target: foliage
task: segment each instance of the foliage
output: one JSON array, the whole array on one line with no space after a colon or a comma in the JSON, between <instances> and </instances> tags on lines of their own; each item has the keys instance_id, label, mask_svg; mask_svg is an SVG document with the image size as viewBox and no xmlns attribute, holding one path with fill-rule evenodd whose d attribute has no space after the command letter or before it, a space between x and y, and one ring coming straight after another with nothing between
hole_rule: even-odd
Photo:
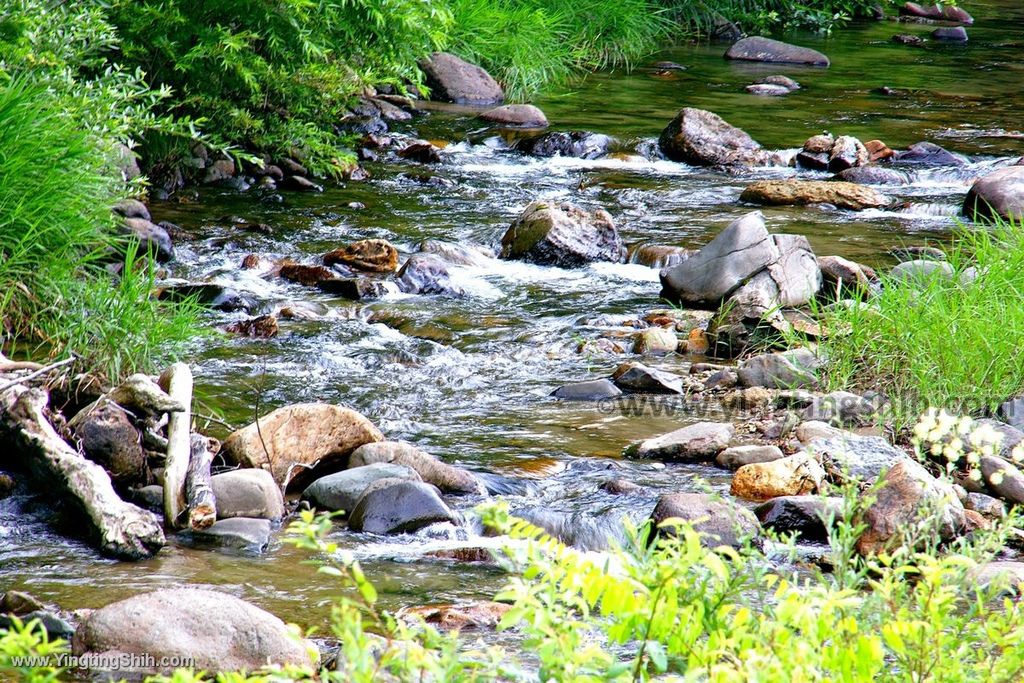
<instances>
[{"instance_id":1,"label":"foliage","mask_svg":"<svg viewBox=\"0 0 1024 683\"><path fill-rule=\"evenodd\" d=\"M883 278L883 291L865 304L832 307L825 312L824 324L831 333L822 345L828 360L828 381L837 388L875 390L900 399L892 408L897 428L910 427L926 406L943 406L958 414L977 414L995 410L1002 401L1024 389L1024 366L1019 361L1019 350L1024 342L1024 309L1018 304L1024 288L1024 226L1001 222L983 230L960 228L948 255L955 276L948 278L939 273L907 283Z\"/></svg>"},{"instance_id":2,"label":"foliage","mask_svg":"<svg viewBox=\"0 0 1024 683\"><path fill-rule=\"evenodd\" d=\"M60 680L61 668L55 666L56 657L69 651L66 642L58 639L50 640L46 631L39 620L32 620L26 623L15 617L11 628L0 632L0 679L20 681L24 683L52 683Z\"/></svg>"}]
</instances>

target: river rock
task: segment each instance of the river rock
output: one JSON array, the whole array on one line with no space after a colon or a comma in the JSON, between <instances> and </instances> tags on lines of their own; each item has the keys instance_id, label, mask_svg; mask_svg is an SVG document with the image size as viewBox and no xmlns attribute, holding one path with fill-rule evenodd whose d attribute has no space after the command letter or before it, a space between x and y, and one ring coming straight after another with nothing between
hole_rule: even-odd
<instances>
[{"instance_id":1,"label":"river rock","mask_svg":"<svg viewBox=\"0 0 1024 683\"><path fill-rule=\"evenodd\" d=\"M699 422L654 438L641 441L636 450L636 456L640 458L674 461L699 462L712 460L721 451L727 448L734 433L734 425L727 423Z\"/></svg>"},{"instance_id":2,"label":"river rock","mask_svg":"<svg viewBox=\"0 0 1024 683\"><path fill-rule=\"evenodd\" d=\"M869 423L874 415L878 412L878 407L871 401L861 396L845 391L835 391L823 396L815 397L810 405L805 408L800 416L806 421L819 421L839 425L848 425L855 426Z\"/></svg>"},{"instance_id":3,"label":"river rock","mask_svg":"<svg viewBox=\"0 0 1024 683\"><path fill-rule=\"evenodd\" d=\"M230 287L214 283L184 283L167 285L158 290L158 298L174 301L192 299L201 304L225 312L233 312L243 310L248 310L254 306L254 302L247 296Z\"/></svg>"},{"instance_id":4,"label":"river rock","mask_svg":"<svg viewBox=\"0 0 1024 683\"><path fill-rule=\"evenodd\" d=\"M351 511L348 522L351 530L379 534L391 534L412 533L423 527L440 522L458 523L458 518L439 496L436 488L423 482L397 478L387 478L377 480L368 485Z\"/></svg>"},{"instance_id":5,"label":"river rock","mask_svg":"<svg viewBox=\"0 0 1024 683\"><path fill-rule=\"evenodd\" d=\"M86 457L102 466L115 484L124 485L144 480L147 472L147 459L142 447L140 434L129 419L124 409L112 402L104 401L76 416L71 425Z\"/></svg>"},{"instance_id":6,"label":"river rock","mask_svg":"<svg viewBox=\"0 0 1024 683\"><path fill-rule=\"evenodd\" d=\"M295 477L318 465L339 467L344 465L345 458L362 445L383 440L383 435L367 418L348 408L324 403L306 403L279 408L260 418L258 422L237 430L224 441L221 452L230 460L246 467L262 468L269 471L283 491Z\"/></svg>"},{"instance_id":7,"label":"river rock","mask_svg":"<svg viewBox=\"0 0 1024 683\"><path fill-rule=\"evenodd\" d=\"M790 94L791 90L785 86L772 84L753 84L745 87L746 91L751 94L760 96L775 97L785 96Z\"/></svg>"},{"instance_id":8,"label":"river rock","mask_svg":"<svg viewBox=\"0 0 1024 683\"><path fill-rule=\"evenodd\" d=\"M644 488L635 483L624 479L612 479L603 482L600 486L600 490L613 495L628 495L640 492Z\"/></svg>"},{"instance_id":9,"label":"river rock","mask_svg":"<svg viewBox=\"0 0 1024 683\"><path fill-rule=\"evenodd\" d=\"M823 291L834 295L838 298L852 294L864 294L871 291L873 283L877 281L877 275L873 269L838 256L827 256L816 259L823 278Z\"/></svg>"},{"instance_id":10,"label":"river rock","mask_svg":"<svg viewBox=\"0 0 1024 683\"><path fill-rule=\"evenodd\" d=\"M969 37L966 29L960 25L956 27L940 27L931 32L931 37L936 40L946 42L968 42Z\"/></svg>"},{"instance_id":11,"label":"river rock","mask_svg":"<svg viewBox=\"0 0 1024 683\"><path fill-rule=\"evenodd\" d=\"M504 99L504 93L501 87L483 68L469 63L452 54L436 52L427 59L421 61L420 65L433 99L442 100L458 103L480 105L501 103Z\"/></svg>"},{"instance_id":12,"label":"river rock","mask_svg":"<svg viewBox=\"0 0 1024 683\"><path fill-rule=\"evenodd\" d=\"M323 281L336 278L337 274L329 268L323 266L294 263L289 262L282 265L279 272L280 276L284 279L307 286L314 286Z\"/></svg>"},{"instance_id":13,"label":"river rock","mask_svg":"<svg viewBox=\"0 0 1024 683\"><path fill-rule=\"evenodd\" d=\"M557 131L522 139L515 143L514 149L523 153L541 157L552 157L557 156L590 159L595 159L606 154L612 139L605 135L584 131L573 131L569 132Z\"/></svg>"},{"instance_id":14,"label":"river rock","mask_svg":"<svg viewBox=\"0 0 1024 683\"><path fill-rule=\"evenodd\" d=\"M381 479L403 479L413 481L421 481L419 475L408 466L389 463L375 463L370 465L354 467L318 479L303 492L302 498L309 501L320 510L351 512L369 484Z\"/></svg>"},{"instance_id":15,"label":"river rock","mask_svg":"<svg viewBox=\"0 0 1024 683\"><path fill-rule=\"evenodd\" d=\"M552 397L564 400L595 401L618 397L622 395L622 390L609 379L602 379L583 381L561 386L552 392Z\"/></svg>"},{"instance_id":16,"label":"river rock","mask_svg":"<svg viewBox=\"0 0 1024 683\"><path fill-rule=\"evenodd\" d=\"M971 568L967 575L969 585L976 586L980 589L987 590L997 589L1002 592L1018 595L1024 594L1024 562L1005 560L998 560L983 563Z\"/></svg>"},{"instance_id":17,"label":"river rock","mask_svg":"<svg viewBox=\"0 0 1024 683\"><path fill-rule=\"evenodd\" d=\"M281 520L285 513L284 502L281 491L270 472L260 469L251 468L234 470L213 475L210 482L215 497L218 520L238 517L261 518L276 522Z\"/></svg>"},{"instance_id":18,"label":"river rock","mask_svg":"<svg viewBox=\"0 0 1024 683\"><path fill-rule=\"evenodd\" d=\"M774 85L784 87L790 91L800 90L800 84L793 79L787 76L778 74L762 78L757 82L760 84Z\"/></svg>"},{"instance_id":19,"label":"river rock","mask_svg":"<svg viewBox=\"0 0 1024 683\"><path fill-rule=\"evenodd\" d=\"M714 372L705 380L704 385L706 389L730 389L734 387L738 384L738 375L730 369L723 369Z\"/></svg>"},{"instance_id":20,"label":"river rock","mask_svg":"<svg viewBox=\"0 0 1024 683\"><path fill-rule=\"evenodd\" d=\"M541 128L546 127L550 124L544 113L534 105L524 104L511 104L488 110L480 114L478 118L484 121L506 127Z\"/></svg>"},{"instance_id":21,"label":"river rock","mask_svg":"<svg viewBox=\"0 0 1024 683\"><path fill-rule=\"evenodd\" d=\"M873 163L885 160L894 156L895 152L880 140L874 139L864 143L864 147L868 153L868 162Z\"/></svg>"},{"instance_id":22,"label":"river rock","mask_svg":"<svg viewBox=\"0 0 1024 683\"><path fill-rule=\"evenodd\" d=\"M850 433L821 421L803 421L796 428L795 434L798 441L805 446L818 439L825 439L849 435Z\"/></svg>"},{"instance_id":23,"label":"river rock","mask_svg":"<svg viewBox=\"0 0 1024 683\"><path fill-rule=\"evenodd\" d=\"M890 278L894 283L914 284L923 285L935 278L951 280L955 277L955 271L952 265L945 261L923 260L914 260L898 263L890 272Z\"/></svg>"},{"instance_id":24,"label":"river rock","mask_svg":"<svg viewBox=\"0 0 1024 683\"><path fill-rule=\"evenodd\" d=\"M905 185L910 183L910 178L908 174L902 171L884 166L866 165L846 169L840 172L835 176L837 180L862 185Z\"/></svg>"},{"instance_id":25,"label":"river rock","mask_svg":"<svg viewBox=\"0 0 1024 683\"><path fill-rule=\"evenodd\" d=\"M411 255L397 274L396 282L401 291L408 294L458 296L464 295L464 291L459 287L451 282L450 275L447 265L439 258L430 254L419 253Z\"/></svg>"},{"instance_id":26,"label":"river rock","mask_svg":"<svg viewBox=\"0 0 1024 683\"><path fill-rule=\"evenodd\" d=\"M729 124L716 114L705 110L687 107L680 110L677 115L662 132L659 139L659 146L664 155L673 160L700 166L764 165L772 165L780 162L777 155L766 151L744 131Z\"/></svg>"},{"instance_id":27,"label":"river rock","mask_svg":"<svg viewBox=\"0 0 1024 683\"><path fill-rule=\"evenodd\" d=\"M851 136L839 136L835 141L829 153L828 171L835 173L851 168L868 164L869 154L861 141Z\"/></svg>"},{"instance_id":28,"label":"river rock","mask_svg":"<svg viewBox=\"0 0 1024 683\"><path fill-rule=\"evenodd\" d=\"M1014 465L997 456L982 456L980 460L980 467L983 479L989 490L1002 500L1015 505L1024 504L1024 473Z\"/></svg>"},{"instance_id":29,"label":"river rock","mask_svg":"<svg viewBox=\"0 0 1024 683\"><path fill-rule=\"evenodd\" d=\"M656 355L673 353L679 348L679 340L672 328L652 327L641 331L636 335L633 346L633 352L639 354L651 354Z\"/></svg>"},{"instance_id":30,"label":"river rock","mask_svg":"<svg viewBox=\"0 0 1024 683\"><path fill-rule=\"evenodd\" d=\"M790 350L759 355L743 360L737 371L740 383L746 387L765 387L777 389L793 389L817 386L816 370L824 364L822 358L809 348L800 347Z\"/></svg>"},{"instance_id":31,"label":"river rock","mask_svg":"<svg viewBox=\"0 0 1024 683\"><path fill-rule=\"evenodd\" d=\"M760 525L753 513L749 510L709 494L693 493L674 493L661 495L651 515L651 520L658 529L659 535L675 536L677 531L671 526L660 526L668 520L675 519L683 520L691 523L694 530L702 534L702 543L711 547L724 546L741 547L746 539L757 537L760 532Z\"/></svg>"},{"instance_id":32,"label":"river rock","mask_svg":"<svg viewBox=\"0 0 1024 683\"><path fill-rule=\"evenodd\" d=\"M972 219L991 219L997 216L1007 220L1024 221L1024 165L1015 165L997 170L984 176L975 182L966 196L963 206L963 213Z\"/></svg>"},{"instance_id":33,"label":"river rock","mask_svg":"<svg viewBox=\"0 0 1024 683\"><path fill-rule=\"evenodd\" d=\"M467 470L445 463L410 444L403 442L382 441L364 445L354 451L349 459L349 468L353 468L378 463L391 463L408 467L416 472L423 481L436 487L445 493L486 495L486 489L480 480Z\"/></svg>"},{"instance_id":34,"label":"river rock","mask_svg":"<svg viewBox=\"0 0 1024 683\"><path fill-rule=\"evenodd\" d=\"M328 294L340 296L354 301L371 300L380 298L388 294L396 293L400 290L395 283L382 281L365 277L359 278L333 278L317 282L317 288Z\"/></svg>"},{"instance_id":35,"label":"river rock","mask_svg":"<svg viewBox=\"0 0 1024 683\"><path fill-rule=\"evenodd\" d=\"M253 553L263 553L269 545L272 528L271 520L263 518L233 517L227 519L219 520L207 528L189 530L182 533L182 537L186 542L201 548L216 548Z\"/></svg>"},{"instance_id":36,"label":"river rock","mask_svg":"<svg viewBox=\"0 0 1024 683\"><path fill-rule=\"evenodd\" d=\"M21 623L26 624L32 621L37 621L47 635L51 642L58 639L68 641L74 636L75 630L68 622L50 610L38 609L19 616ZM0 613L0 631L6 631L13 626L14 617ZM15 680L28 680L20 678Z\"/></svg>"},{"instance_id":37,"label":"river rock","mask_svg":"<svg viewBox=\"0 0 1024 683\"><path fill-rule=\"evenodd\" d=\"M595 511L591 509L574 512L565 512L546 507L513 509L512 514L540 528L553 538L565 544L582 550L593 551L609 550L613 545L621 546L628 541L622 518L628 517L635 523L641 522L632 511L626 511L624 515L622 510Z\"/></svg>"},{"instance_id":38,"label":"river rock","mask_svg":"<svg viewBox=\"0 0 1024 683\"><path fill-rule=\"evenodd\" d=\"M799 64L828 67L830 63L828 57L821 53L812 49L793 45L764 37L756 36L741 39L732 45L725 54L726 59L763 62Z\"/></svg>"},{"instance_id":39,"label":"river rock","mask_svg":"<svg viewBox=\"0 0 1024 683\"><path fill-rule=\"evenodd\" d=\"M987 519L994 520L998 520L1003 519L1006 515L1006 507L1004 503L997 498L982 493L974 492L969 492L963 501L965 509L977 512Z\"/></svg>"},{"instance_id":40,"label":"river rock","mask_svg":"<svg viewBox=\"0 0 1024 683\"><path fill-rule=\"evenodd\" d=\"M804 541L828 541L827 519L841 520L843 502L841 498L810 495L777 497L756 507L754 512L763 526L780 533L797 533Z\"/></svg>"},{"instance_id":41,"label":"river rock","mask_svg":"<svg viewBox=\"0 0 1024 683\"><path fill-rule=\"evenodd\" d=\"M127 236L138 240L140 251L152 253L157 261L164 262L170 261L174 256L174 251L170 236L166 229L143 218L125 218L122 223L121 233Z\"/></svg>"},{"instance_id":42,"label":"river rock","mask_svg":"<svg viewBox=\"0 0 1024 683\"><path fill-rule=\"evenodd\" d=\"M124 182L129 182L141 176L142 172L138 164L138 159L136 154L125 144L119 142L112 145L111 155L111 161L115 169L118 171Z\"/></svg>"},{"instance_id":43,"label":"river rock","mask_svg":"<svg viewBox=\"0 0 1024 683\"><path fill-rule=\"evenodd\" d=\"M839 181L813 181L789 179L758 181L746 187L740 197L741 201L766 205L793 205L830 204L840 208L855 210L884 207L890 204L892 200L870 187Z\"/></svg>"},{"instance_id":44,"label":"river rock","mask_svg":"<svg viewBox=\"0 0 1024 683\"><path fill-rule=\"evenodd\" d=\"M340 264L361 271L380 273L391 273L397 269L398 261L398 252L396 248L384 239L367 239L357 241L327 253L323 257L324 265L329 266Z\"/></svg>"},{"instance_id":45,"label":"river rock","mask_svg":"<svg viewBox=\"0 0 1024 683\"><path fill-rule=\"evenodd\" d=\"M874 555L890 548L893 543L900 540L900 533L921 522L926 516L937 515L935 530L942 539L952 539L964 525L964 510L951 484L935 479L917 462L909 458L903 458L895 463L882 477L880 486L874 491L875 501L862 513L860 521L867 527L856 542L857 551L864 556Z\"/></svg>"},{"instance_id":46,"label":"river rock","mask_svg":"<svg viewBox=\"0 0 1024 683\"><path fill-rule=\"evenodd\" d=\"M433 254L451 264L476 267L486 267L491 259L495 257L493 251L478 245L466 245L436 240L425 240L419 244L418 252Z\"/></svg>"},{"instance_id":47,"label":"river rock","mask_svg":"<svg viewBox=\"0 0 1024 683\"><path fill-rule=\"evenodd\" d=\"M792 496L816 493L825 480L825 472L814 458L805 453L796 454L767 462L753 463L741 466L734 474L730 488L730 493L735 496L752 500L764 500L780 496Z\"/></svg>"},{"instance_id":48,"label":"river rock","mask_svg":"<svg viewBox=\"0 0 1024 683\"><path fill-rule=\"evenodd\" d=\"M89 654L150 656L156 659L189 659L196 669L210 672L255 671L269 665L315 666L316 647L301 639L278 618L236 597L216 591L196 588L167 588L137 595L89 612L82 620L72 642L72 649L75 655Z\"/></svg>"},{"instance_id":49,"label":"river rock","mask_svg":"<svg viewBox=\"0 0 1024 683\"><path fill-rule=\"evenodd\" d=\"M152 221L152 217L147 207L141 201L132 198L128 198L118 201L112 208L112 212L124 218L138 218L147 221Z\"/></svg>"},{"instance_id":50,"label":"river rock","mask_svg":"<svg viewBox=\"0 0 1024 683\"><path fill-rule=\"evenodd\" d=\"M848 432L843 432L840 436L814 440L807 445L807 450L817 457L832 481L840 482L848 480L853 480L871 484L883 473L908 457L905 452L891 445L882 438L873 436L861 436Z\"/></svg>"},{"instance_id":51,"label":"river rock","mask_svg":"<svg viewBox=\"0 0 1024 683\"><path fill-rule=\"evenodd\" d=\"M927 167L936 166L962 166L969 163L969 159L965 156L953 153L933 143L924 141L913 144L907 150L897 153L892 159L892 163L907 165L923 166Z\"/></svg>"},{"instance_id":52,"label":"river rock","mask_svg":"<svg viewBox=\"0 0 1024 683\"><path fill-rule=\"evenodd\" d=\"M678 264L695 254L696 250L675 246L642 244L629 247L628 262L659 269L673 266Z\"/></svg>"},{"instance_id":53,"label":"river rock","mask_svg":"<svg viewBox=\"0 0 1024 683\"><path fill-rule=\"evenodd\" d=\"M727 448L717 455L715 461L721 467L729 469L737 469L751 464L772 462L783 458L783 452L775 445L742 445Z\"/></svg>"},{"instance_id":54,"label":"river rock","mask_svg":"<svg viewBox=\"0 0 1024 683\"><path fill-rule=\"evenodd\" d=\"M440 148L427 141L416 141L398 150L397 155L402 158L426 164L440 163L441 159Z\"/></svg>"},{"instance_id":55,"label":"river rock","mask_svg":"<svg viewBox=\"0 0 1024 683\"><path fill-rule=\"evenodd\" d=\"M453 604L432 605L402 608L396 616L401 619L415 622L420 620L444 632L470 630L495 630L503 617L513 606L510 604L500 603L492 601L470 601Z\"/></svg>"},{"instance_id":56,"label":"river rock","mask_svg":"<svg viewBox=\"0 0 1024 683\"><path fill-rule=\"evenodd\" d=\"M603 209L588 211L578 206L568 203L555 204L541 201L537 201L530 204L512 224L502 239L501 258L525 260L534 263L568 268L581 266L594 261L622 262L626 252L611 216Z\"/></svg>"},{"instance_id":57,"label":"river rock","mask_svg":"<svg viewBox=\"0 0 1024 683\"><path fill-rule=\"evenodd\" d=\"M630 362L619 366L612 374L612 379L617 387L628 393L663 394L680 394L684 392L682 378L674 374L653 368L637 362Z\"/></svg>"},{"instance_id":58,"label":"river rock","mask_svg":"<svg viewBox=\"0 0 1024 683\"><path fill-rule=\"evenodd\" d=\"M319 193L324 191L323 186L316 183L303 176L295 175L290 175L277 182L280 189L301 192L308 192Z\"/></svg>"},{"instance_id":59,"label":"river rock","mask_svg":"<svg viewBox=\"0 0 1024 683\"><path fill-rule=\"evenodd\" d=\"M7 590L0 598L0 614L19 616L23 616L32 612L44 609L44 605L33 596L25 592L14 590Z\"/></svg>"}]
</instances>

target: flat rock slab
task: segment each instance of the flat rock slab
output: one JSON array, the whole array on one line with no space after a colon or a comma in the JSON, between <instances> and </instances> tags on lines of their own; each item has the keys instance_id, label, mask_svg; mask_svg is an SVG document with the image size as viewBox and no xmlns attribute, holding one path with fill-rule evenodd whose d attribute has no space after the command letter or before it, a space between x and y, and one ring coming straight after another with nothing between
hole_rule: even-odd
<instances>
[{"instance_id":1,"label":"flat rock slab","mask_svg":"<svg viewBox=\"0 0 1024 683\"><path fill-rule=\"evenodd\" d=\"M864 209L885 207L892 203L891 199L871 187L842 181L767 180L756 182L745 188L740 197L741 201L765 205L799 205L830 204L840 208L859 211Z\"/></svg>"},{"instance_id":2,"label":"flat rock slab","mask_svg":"<svg viewBox=\"0 0 1024 683\"><path fill-rule=\"evenodd\" d=\"M830 62L827 56L815 50L790 44L784 42L762 37L748 37L738 41L731 46L725 54L726 59L762 62L797 64L828 67Z\"/></svg>"},{"instance_id":3,"label":"flat rock slab","mask_svg":"<svg viewBox=\"0 0 1024 683\"><path fill-rule=\"evenodd\" d=\"M710 461L721 451L727 448L734 433L734 425L727 423L700 422L642 442L637 446L636 457L643 458L676 461Z\"/></svg>"},{"instance_id":4,"label":"flat rock slab","mask_svg":"<svg viewBox=\"0 0 1024 683\"><path fill-rule=\"evenodd\" d=\"M404 465L389 463L376 463L348 469L318 479L303 492L302 498L311 502L319 509L334 511L341 510L347 512L353 510L357 502L369 485L378 480L388 478L406 479L412 481L421 481L420 476L412 469Z\"/></svg>"}]
</instances>

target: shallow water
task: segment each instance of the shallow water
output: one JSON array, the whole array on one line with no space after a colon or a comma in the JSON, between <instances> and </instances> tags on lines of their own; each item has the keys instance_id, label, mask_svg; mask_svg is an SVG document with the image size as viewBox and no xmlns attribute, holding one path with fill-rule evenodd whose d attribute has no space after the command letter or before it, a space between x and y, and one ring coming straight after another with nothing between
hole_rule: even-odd
<instances>
[{"instance_id":1,"label":"shallow water","mask_svg":"<svg viewBox=\"0 0 1024 683\"><path fill-rule=\"evenodd\" d=\"M367 415L392 439L405 439L452 463L531 482L511 504L594 516L647 515L659 491L696 489L702 480L723 491L729 474L710 467L657 466L620 459L626 445L692 422L678 399L657 401L636 412L554 401L547 394L563 383L608 375L625 357L576 353L578 343L607 332L628 334L613 325L659 307L657 271L643 266L600 264L572 271L487 259L480 266L453 268L454 278L468 293L462 298L392 296L372 303L353 303L237 267L245 254L306 260L353 239L386 238L408 254L425 238L494 248L512 219L534 198L558 198L609 210L627 241L697 247L728 222L752 208L738 204L739 192L754 178L792 176L793 169L777 168L730 174L632 155L593 161L530 158L510 152L469 117L437 111L415 122L421 136L448 141L443 163L433 168L391 160L368 165L375 179L329 189L319 196L282 193L283 203L208 189L195 202L151 206L155 217L182 225L172 276L227 283L261 301L254 314L294 304L314 311L312 321L282 320L278 338L258 341L214 334L197 343L190 353L203 412L215 411L234 426L250 423L257 394L265 408L311 400L346 404ZM932 27L886 22L858 25L829 37L795 36L790 39L830 54L831 69L727 63L722 44L679 47L651 59L676 61L688 69L663 76L648 68L596 75L537 100L557 129L587 129L614 136L621 151L646 149L682 105L711 109L770 148L793 148L821 130L883 140L895 148L927 139L972 157L970 166L916 172L912 184L885 190L908 204L900 211L843 212L816 208L765 209L770 230L806 234L818 255L835 254L884 267L890 247L947 240L964 194L974 177L1023 153L1024 7L1014 0L979 0L969 5L978 20L967 45L902 46L889 42L893 33L929 33ZM213 585L253 601L304 627L323 627L335 587L279 541L263 556L226 555L170 546L153 560L130 565L100 559L86 546L55 533L39 500L22 496L0 502L0 588L21 588L67 609L94 607L155 586L180 583ZM358 551L389 607L494 595L503 575L485 566L421 559L425 551L482 543L468 531L449 528L388 540L337 531L339 542ZM803 89L783 99L747 95L742 87L769 73L784 73L800 81ZM620 476L649 487L640 497L614 497L596 489L603 479ZM225 216L273 225L272 235L237 230ZM677 356L644 362L684 374L693 359ZM218 326L245 315L215 314L209 321ZM883 85L908 91L890 98L875 92ZM424 183L419 174L437 175L452 184ZM465 511L476 501L454 500Z\"/></svg>"}]
</instances>

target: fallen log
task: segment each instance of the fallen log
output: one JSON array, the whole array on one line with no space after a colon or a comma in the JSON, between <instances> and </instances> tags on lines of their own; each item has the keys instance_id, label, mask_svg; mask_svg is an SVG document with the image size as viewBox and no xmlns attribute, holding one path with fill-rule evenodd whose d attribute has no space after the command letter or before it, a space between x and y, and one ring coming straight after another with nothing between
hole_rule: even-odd
<instances>
[{"instance_id":1,"label":"fallen log","mask_svg":"<svg viewBox=\"0 0 1024 683\"><path fill-rule=\"evenodd\" d=\"M186 476L187 507L189 524L190 529L206 529L216 521L217 514L215 497L211 483L211 464L214 457L209 448L207 438L198 434L191 434L189 467Z\"/></svg>"},{"instance_id":2,"label":"fallen log","mask_svg":"<svg viewBox=\"0 0 1024 683\"><path fill-rule=\"evenodd\" d=\"M183 363L175 363L162 374L159 381L160 386L172 399L185 408L183 411L169 413L166 433L168 442L163 485L165 523L173 529L178 526L182 511L186 508L185 491L185 482L190 460L191 406L193 383L189 366Z\"/></svg>"},{"instance_id":3,"label":"fallen log","mask_svg":"<svg viewBox=\"0 0 1024 683\"><path fill-rule=\"evenodd\" d=\"M136 560L151 557L165 544L165 538L161 526L152 514L122 500L114 490L110 478L101 466L88 460L69 446L56 432L44 413L49 397L45 391L17 385L0 394L0 438L21 457L34 477L45 484L50 490L60 492L65 499L80 511L88 532L104 555L119 559Z\"/></svg>"}]
</instances>

